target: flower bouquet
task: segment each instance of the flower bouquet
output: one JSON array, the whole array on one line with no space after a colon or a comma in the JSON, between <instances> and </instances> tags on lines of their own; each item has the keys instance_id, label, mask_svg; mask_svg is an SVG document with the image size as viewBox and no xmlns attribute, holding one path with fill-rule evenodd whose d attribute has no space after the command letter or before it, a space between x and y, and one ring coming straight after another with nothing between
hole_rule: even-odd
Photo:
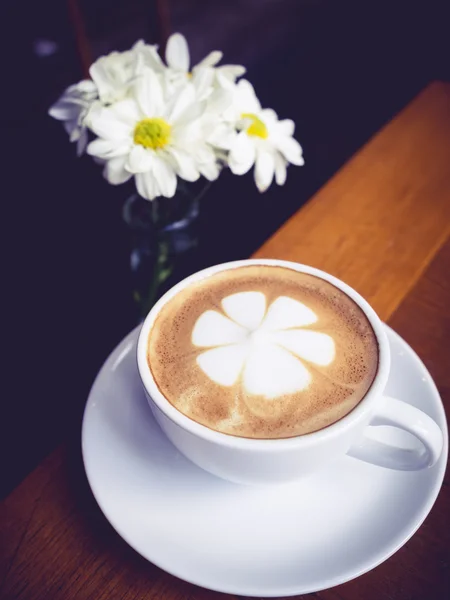
<instances>
[{"instance_id":1,"label":"flower bouquet","mask_svg":"<svg viewBox=\"0 0 450 600\"><path fill-rule=\"evenodd\" d=\"M302 148L294 138L294 122L288 119L280 120L274 110L262 108L251 84L244 78L245 68L239 65L219 65L223 54L215 50L195 66L191 67L188 45L184 37L177 33L169 37L163 62L156 46L139 41L129 51L112 53L97 60L90 67L91 78L70 86L49 110L51 116L63 122L71 141L76 143L78 156L85 151L103 166L103 176L114 186L134 178L136 193L124 203L124 217L132 232L131 266L137 277L135 297L144 316L156 299L160 287L172 271L177 256L196 244L194 224L199 212L199 201L212 181L217 179L222 169L228 167L233 174L242 175L253 169L256 186L261 193L270 186L274 178L278 185L284 185L288 164L303 165ZM201 179L206 183L200 188L192 183Z\"/></svg>"}]
</instances>

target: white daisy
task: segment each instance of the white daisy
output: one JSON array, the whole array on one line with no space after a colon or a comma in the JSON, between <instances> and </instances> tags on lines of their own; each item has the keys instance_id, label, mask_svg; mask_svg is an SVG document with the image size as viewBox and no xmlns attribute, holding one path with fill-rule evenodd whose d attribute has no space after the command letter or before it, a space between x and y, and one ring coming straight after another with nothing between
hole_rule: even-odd
<instances>
[{"instance_id":1,"label":"white daisy","mask_svg":"<svg viewBox=\"0 0 450 600\"><path fill-rule=\"evenodd\" d=\"M192 343L198 348L209 348L198 355L196 360L199 367L211 380L220 385L233 386L241 376L244 388L248 394L263 396L270 399L304 390L312 382L308 364L327 366L335 359L335 343L329 335L305 327L317 322L317 315L304 304L287 296L280 296L267 307L265 294L257 291L235 293L222 299L223 313L216 310L207 310L197 319L192 332Z\"/></svg>"},{"instance_id":2,"label":"white daisy","mask_svg":"<svg viewBox=\"0 0 450 600\"><path fill-rule=\"evenodd\" d=\"M240 65L227 65L217 66L224 54L219 51L212 51L202 60L190 70L190 56L188 44L184 36L179 33L172 34L167 43L165 55L167 64L174 77L174 82L181 83L188 78L194 86L199 100L205 99L212 93L214 88L221 87L231 90L237 78L243 75L246 71L244 67Z\"/></svg>"},{"instance_id":3,"label":"white daisy","mask_svg":"<svg viewBox=\"0 0 450 600\"><path fill-rule=\"evenodd\" d=\"M159 196L173 197L177 186L177 176L188 181L196 181L201 174L212 180L218 176L217 160L213 150L202 138L201 116L205 105L197 101L194 89L189 84L176 94L170 94L163 78L146 67L135 83L133 96L92 113L90 127L99 138L88 144L88 153L106 161L104 175L110 183L121 184L134 175L138 192L142 197L151 200Z\"/></svg>"},{"instance_id":4,"label":"white daisy","mask_svg":"<svg viewBox=\"0 0 450 600\"><path fill-rule=\"evenodd\" d=\"M89 70L90 75L97 87L100 100L103 104L107 105L125 98L130 90L137 77L143 70L146 65L151 66L158 57L157 46L146 45L141 39L133 45L131 50L120 52L115 51L105 56L98 58L91 66Z\"/></svg>"},{"instance_id":5,"label":"white daisy","mask_svg":"<svg viewBox=\"0 0 450 600\"><path fill-rule=\"evenodd\" d=\"M49 115L58 120L63 121L65 129L69 135L71 142L77 142L77 153L79 157L82 154L87 144L88 138L87 128L89 112L96 101L98 97L97 87L91 80L84 80L67 88L61 96L52 106L49 110Z\"/></svg>"},{"instance_id":6,"label":"white daisy","mask_svg":"<svg viewBox=\"0 0 450 600\"><path fill-rule=\"evenodd\" d=\"M293 137L295 126L291 119L279 120L276 113L270 109L262 109L251 84L245 80L240 80L235 86L235 95L232 107L226 116L228 123L232 126L234 134L230 135L230 130L223 127L223 137L217 136L213 140L216 145L225 149L229 150L228 163L231 170L234 174L241 175L246 173L254 166L254 179L259 191L263 192L271 185L274 175L277 185L284 185L286 178L286 168L289 163L301 166L304 162L301 146Z\"/></svg>"}]
</instances>

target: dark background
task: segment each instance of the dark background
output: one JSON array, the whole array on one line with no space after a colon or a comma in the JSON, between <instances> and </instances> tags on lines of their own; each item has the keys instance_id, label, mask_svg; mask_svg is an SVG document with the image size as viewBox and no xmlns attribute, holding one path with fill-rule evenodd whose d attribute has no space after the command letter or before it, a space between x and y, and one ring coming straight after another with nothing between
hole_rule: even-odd
<instances>
[{"instance_id":1,"label":"dark background","mask_svg":"<svg viewBox=\"0 0 450 600\"><path fill-rule=\"evenodd\" d=\"M107 354L138 321L131 297L127 230L122 222L121 207L131 188L109 186L89 156L78 159L61 125L47 116L48 109L65 87L81 79L90 61L107 52L127 49L139 38L162 44L169 32L180 31L188 38L193 64L213 49L223 49L226 63L243 63L263 105L296 122L296 136L303 146L306 165L302 168L290 167L285 187L274 186L263 196L256 191L251 175L236 178L225 172L211 189L202 208L199 249L175 273L171 282L208 264L247 257L347 161L349 157L433 79L450 79L450 46L444 2L384 0L44 0L37 2L3 0L0 10L3 50L1 131L3 146L3 314L7 356L4 373L1 449L2 462L1 493L6 493L70 432L77 437L83 409L91 383Z\"/></svg>"}]
</instances>

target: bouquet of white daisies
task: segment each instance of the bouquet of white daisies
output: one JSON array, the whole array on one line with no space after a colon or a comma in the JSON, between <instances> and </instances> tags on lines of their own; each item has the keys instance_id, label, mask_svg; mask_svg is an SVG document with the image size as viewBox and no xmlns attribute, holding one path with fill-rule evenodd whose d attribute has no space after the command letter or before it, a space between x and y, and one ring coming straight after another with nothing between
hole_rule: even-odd
<instances>
[{"instance_id":1,"label":"bouquet of white daisies","mask_svg":"<svg viewBox=\"0 0 450 600\"><path fill-rule=\"evenodd\" d=\"M237 175L245 174L253 167L256 186L261 193L270 186L274 177L278 185L284 185L288 163L303 165L302 148L294 138L294 122L288 119L280 120L272 109L262 109L252 85L244 78L245 68L238 65L219 65L223 54L215 50L195 66L191 67L188 45L184 37L177 33L169 37L163 63L156 46L139 41L129 51L112 53L97 60L90 68L91 78L70 86L50 109L50 115L63 122L72 142L76 142L78 156L85 151L103 165L103 173L108 182L115 185L123 183L134 177L138 194L149 201L161 196L170 198L175 195L179 178L189 182L197 181L201 176L210 181L216 180L224 166Z\"/></svg>"}]
</instances>

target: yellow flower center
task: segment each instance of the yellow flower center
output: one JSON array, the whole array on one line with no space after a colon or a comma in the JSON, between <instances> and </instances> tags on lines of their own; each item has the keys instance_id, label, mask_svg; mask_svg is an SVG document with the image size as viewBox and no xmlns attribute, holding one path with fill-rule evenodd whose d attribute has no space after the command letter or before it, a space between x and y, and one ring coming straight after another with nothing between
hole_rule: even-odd
<instances>
[{"instance_id":1,"label":"yellow flower center","mask_svg":"<svg viewBox=\"0 0 450 600\"><path fill-rule=\"evenodd\" d=\"M262 120L258 118L255 114L251 113L244 113L240 116L244 119L248 119L252 121L249 126L246 130L246 133L250 136L256 136L265 139L268 137L268 131L266 126Z\"/></svg>"},{"instance_id":2,"label":"yellow flower center","mask_svg":"<svg viewBox=\"0 0 450 600\"><path fill-rule=\"evenodd\" d=\"M170 139L171 127L166 121L160 118L145 118L137 123L134 132L134 142L143 146L146 148L159 149L167 145Z\"/></svg>"}]
</instances>

